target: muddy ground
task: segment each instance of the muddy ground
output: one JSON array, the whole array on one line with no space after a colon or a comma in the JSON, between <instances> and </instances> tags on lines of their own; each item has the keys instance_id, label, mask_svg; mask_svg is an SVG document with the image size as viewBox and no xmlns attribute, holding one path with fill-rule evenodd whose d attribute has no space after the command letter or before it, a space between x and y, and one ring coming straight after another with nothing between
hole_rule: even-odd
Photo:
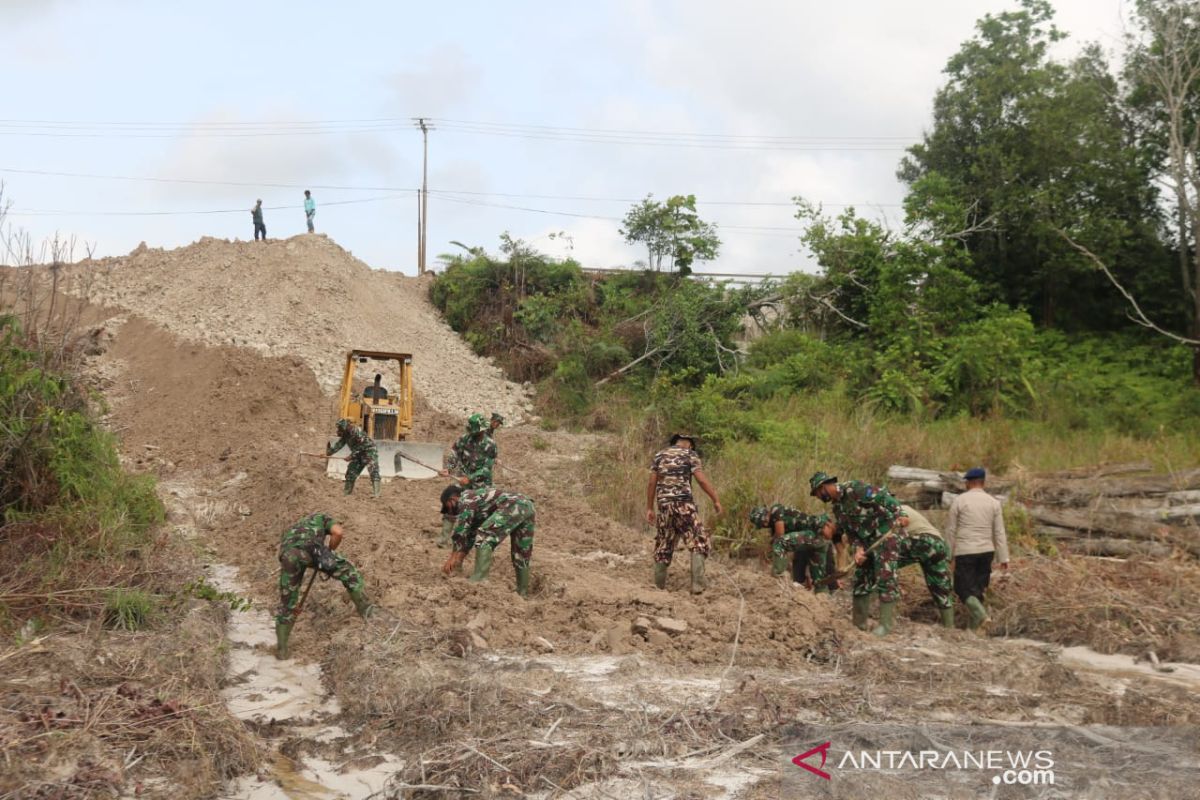
<instances>
[{"instance_id":1,"label":"muddy ground","mask_svg":"<svg viewBox=\"0 0 1200 800\"><path fill-rule=\"evenodd\" d=\"M881 643L849 626L846 592L819 598L770 575L763 564L712 559L709 591L698 598L687 594L684 569L674 568L667 593L650 586L651 534L616 523L589 504L582 465L596 437L525 427L500 430L497 485L529 494L538 504L534 591L527 602L514 595L512 567L500 557L488 583L476 585L437 572L446 552L435 547L441 481L391 481L377 500L363 481L351 498L301 451L319 452L334 416L310 369L298 360L185 342L137 317L121 314L110 320L111 344L98 365L106 377L111 417L132 466L158 473L179 522L186 520L215 562L234 567L260 612L274 607L279 532L302 515L324 509L347 521L343 553L365 572L369 592L389 612L362 624L336 584L318 583L292 639L297 664L318 664L337 710L274 722L260 717L250 728L286 756L287 769L267 758L252 789L230 797L366 796L309 780L311 794L296 793L294 775L320 776L313 763L350 772L394 764L389 781L370 785L383 797L625 797L764 798L782 795L788 726L860 722L1152 726L1200 723L1194 672L1157 672L1128 658L1108 665L1070 656L1051 644L981 638L902 619L893 637ZM422 406L414 439L450 442L462 423ZM670 617L687 625L681 633L632 631L636 618ZM313 738L313 721L339 726L338 737ZM269 636L248 645L267 665Z\"/></svg>"}]
</instances>

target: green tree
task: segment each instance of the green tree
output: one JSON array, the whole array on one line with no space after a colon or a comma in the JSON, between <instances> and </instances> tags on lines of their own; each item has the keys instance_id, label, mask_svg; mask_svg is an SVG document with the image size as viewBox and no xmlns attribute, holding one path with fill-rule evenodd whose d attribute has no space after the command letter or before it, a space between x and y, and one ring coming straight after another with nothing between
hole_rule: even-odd
<instances>
[{"instance_id":1,"label":"green tree","mask_svg":"<svg viewBox=\"0 0 1200 800\"><path fill-rule=\"evenodd\" d=\"M1103 276L1058 233L1065 226L1084 236L1122 279L1146 288L1160 287L1170 258L1157 237L1158 205L1146 151L1138 146L1131 125L1118 100L1117 86L1098 48L1090 47L1069 64L1050 59L1050 46L1064 37L1051 23L1053 12L1047 0L1023 0L1020 10L986 16L977 23L977 33L946 63L947 82L935 96L933 128L902 162L897 175L911 187L906 204L910 222L938 225L943 236L957 236L972 254L965 270L982 285L985 299L1028 308L1041 325L1105 330L1126 324L1123 307ZM1160 295L1162 304L1174 304L1174 299Z\"/></svg>"},{"instance_id":2,"label":"green tree","mask_svg":"<svg viewBox=\"0 0 1200 800\"><path fill-rule=\"evenodd\" d=\"M694 195L675 195L661 203L653 200L649 194L646 199L632 207L625 217L620 232L629 244L642 243L647 249L649 268L660 271L665 261L670 269L689 275L693 262L711 260L717 257L721 243L714 225L700 219L696 210L696 199Z\"/></svg>"},{"instance_id":3,"label":"green tree","mask_svg":"<svg viewBox=\"0 0 1200 800\"><path fill-rule=\"evenodd\" d=\"M1154 296L1123 280L1089 245L1086 250L1131 303L1134 320L1178 341L1186 340L1193 346L1193 380L1200 386L1200 5L1178 0L1140 0L1135 13L1136 30L1129 38L1126 60L1127 100L1139 124L1140 141L1146 151L1152 154L1155 173L1167 187L1166 202L1172 222L1165 227L1174 247L1182 298L1186 304L1183 327L1191 337L1182 337L1168 329L1175 327L1168 318L1162 328L1156 320L1163 320L1146 302Z\"/></svg>"}]
</instances>

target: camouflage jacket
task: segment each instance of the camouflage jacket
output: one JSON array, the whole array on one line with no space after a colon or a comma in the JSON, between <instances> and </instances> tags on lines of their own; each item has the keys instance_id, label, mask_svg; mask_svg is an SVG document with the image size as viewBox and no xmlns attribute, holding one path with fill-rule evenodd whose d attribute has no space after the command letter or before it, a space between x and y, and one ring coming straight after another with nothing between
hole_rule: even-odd
<instances>
[{"instance_id":1,"label":"camouflage jacket","mask_svg":"<svg viewBox=\"0 0 1200 800\"><path fill-rule=\"evenodd\" d=\"M452 473L466 477L469 481L469 488L475 489L491 487L493 481L493 471L498 449L493 438L485 433L476 436L466 432L454 443L446 462L446 469Z\"/></svg>"},{"instance_id":2,"label":"camouflage jacket","mask_svg":"<svg viewBox=\"0 0 1200 800\"><path fill-rule=\"evenodd\" d=\"M352 458L367 459L377 459L378 455L376 443L361 427L351 424L347 432L338 439L336 443L328 446L328 452L331 456L344 446L348 445L350 449Z\"/></svg>"},{"instance_id":3,"label":"camouflage jacket","mask_svg":"<svg viewBox=\"0 0 1200 800\"><path fill-rule=\"evenodd\" d=\"M500 524L512 523L514 527L516 523L524 521L533 514L534 508L533 501L524 495L500 490L494 487L463 490L459 500L459 511L453 528L452 537L457 546L465 542L468 546L473 543L475 532L490 518L495 517Z\"/></svg>"},{"instance_id":4,"label":"camouflage jacket","mask_svg":"<svg viewBox=\"0 0 1200 800\"><path fill-rule=\"evenodd\" d=\"M896 525L896 517L901 514L900 504L885 487L876 487L861 481L853 480L838 484L839 496L832 504L833 510L839 529L865 548L870 548L883 536L892 532Z\"/></svg>"},{"instance_id":5,"label":"camouflage jacket","mask_svg":"<svg viewBox=\"0 0 1200 800\"><path fill-rule=\"evenodd\" d=\"M702 469L702 460L694 450L677 447L669 447L655 454L650 469L657 474L656 501L692 500L691 482L693 473Z\"/></svg>"},{"instance_id":6,"label":"camouflage jacket","mask_svg":"<svg viewBox=\"0 0 1200 800\"><path fill-rule=\"evenodd\" d=\"M793 507L776 504L769 508L768 525L772 535L772 549L775 555L793 551L800 547L825 547L827 543L820 533L820 517L803 512ZM784 532L782 536L775 536L775 524L778 520L784 523Z\"/></svg>"},{"instance_id":7,"label":"camouflage jacket","mask_svg":"<svg viewBox=\"0 0 1200 800\"><path fill-rule=\"evenodd\" d=\"M292 549L306 550L311 552L316 549L324 546L328 528L332 527L336 521L332 515L321 513L314 513L303 518L283 533L281 540L281 551Z\"/></svg>"}]
</instances>

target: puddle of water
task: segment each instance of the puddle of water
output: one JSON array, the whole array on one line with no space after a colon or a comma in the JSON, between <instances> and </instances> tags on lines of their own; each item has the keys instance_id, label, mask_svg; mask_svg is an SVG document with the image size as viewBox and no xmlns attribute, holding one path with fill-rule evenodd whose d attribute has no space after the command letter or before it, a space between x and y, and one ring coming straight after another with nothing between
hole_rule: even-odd
<instances>
[{"instance_id":1,"label":"puddle of water","mask_svg":"<svg viewBox=\"0 0 1200 800\"><path fill-rule=\"evenodd\" d=\"M1064 665L1104 672L1131 678L1143 679L1147 678L1177 685L1196 691L1200 691L1200 665L1181 663L1161 663L1162 667L1171 671L1165 672L1157 670L1148 662L1135 662L1132 656L1116 654L1110 655L1102 654L1083 646L1065 647L1060 654L1060 660Z\"/></svg>"},{"instance_id":2,"label":"puddle of water","mask_svg":"<svg viewBox=\"0 0 1200 800\"><path fill-rule=\"evenodd\" d=\"M324 690L320 665L277 660L274 656L274 618L263 610L232 613L225 633L231 645L226 672L233 684L221 692L229 709L239 719L260 722L281 722L289 726L288 734L320 743L335 742L350 736L344 728L331 722L340 712L339 702ZM227 787L222 800L359 800L381 791L390 776L401 769L403 763L389 754L362 753L360 758L378 762L372 766L360 768L336 764L313 757L298 763L276 751L269 765L269 779L246 775ZM236 568L224 565L210 567L210 582L223 591L246 594Z\"/></svg>"}]
</instances>

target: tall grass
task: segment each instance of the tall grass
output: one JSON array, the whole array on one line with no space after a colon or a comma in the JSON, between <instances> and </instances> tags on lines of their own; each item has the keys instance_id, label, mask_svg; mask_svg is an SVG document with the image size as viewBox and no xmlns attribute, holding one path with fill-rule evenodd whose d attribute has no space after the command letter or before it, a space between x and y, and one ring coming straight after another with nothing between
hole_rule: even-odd
<instances>
[{"instance_id":1,"label":"tall grass","mask_svg":"<svg viewBox=\"0 0 1200 800\"><path fill-rule=\"evenodd\" d=\"M778 502L821 513L825 507L809 495L808 477L820 469L842 478L885 483L888 466L899 464L957 471L981 464L997 475L1021 470L1046 471L1110 462L1147 461L1162 471L1200 465L1200 438L1187 431L1162 431L1150 437L1138 437L1114 430L1067 429L1045 421L958 417L928 421L880 415L848 401L841 391L833 389L815 395L779 397L755 407L755 439L729 439L717 452L705 452L703 428L690 431L700 436L706 472L718 491L726 514L716 520L701 492L698 500L713 529L717 546L730 550L760 546L766 534L752 531L746 518L750 507ZM616 401L607 407L616 433L611 444L593 453L587 463L588 491L595 506L628 525L642 524L649 462L654 451L665 445L669 432L662 415Z\"/></svg>"}]
</instances>

